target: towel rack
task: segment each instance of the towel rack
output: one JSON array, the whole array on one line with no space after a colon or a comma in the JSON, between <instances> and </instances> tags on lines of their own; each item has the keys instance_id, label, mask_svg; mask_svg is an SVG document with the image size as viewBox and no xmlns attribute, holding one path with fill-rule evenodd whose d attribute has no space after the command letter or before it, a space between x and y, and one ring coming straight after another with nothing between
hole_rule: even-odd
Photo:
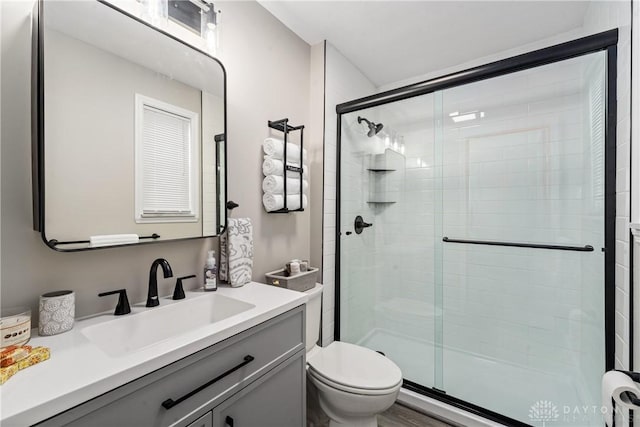
<instances>
[{"instance_id":1,"label":"towel rack","mask_svg":"<svg viewBox=\"0 0 640 427\"><path fill-rule=\"evenodd\" d=\"M48 240L48 244L53 247L60 245L82 244L86 244L90 243L90 240L65 241L59 241L55 239ZM153 235L147 236L140 236L139 238L140 240L147 239L151 239L155 240L161 237L161 236L156 233L151 234ZM118 244L114 244L115 247Z\"/></svg>"},{"instance_id":2,"label":"towel rack","mask_svg":"<svg viewBox=\"0 0 640 427\"><path fill-rule=\"evenodd\" d=\"M304 211L304 206L303 202L304 194L303 180L304 160L303 152L304 148L303 141L303 137L304 125L294 126L288 124L289 119L287 118L273 121L269 120L268 125L269 128L283 132L284 136L283 157L284 170L283 173L283 193L284 205L282 209L267 212L269 213L284 213ZM288 209L287 204L287 171L295 172L300 174L300 209ZM300 132L300 167L298 167L287 164L287 152L288 134L293 131L297 131L298 129Z\"/></svg>"}]
</instances>

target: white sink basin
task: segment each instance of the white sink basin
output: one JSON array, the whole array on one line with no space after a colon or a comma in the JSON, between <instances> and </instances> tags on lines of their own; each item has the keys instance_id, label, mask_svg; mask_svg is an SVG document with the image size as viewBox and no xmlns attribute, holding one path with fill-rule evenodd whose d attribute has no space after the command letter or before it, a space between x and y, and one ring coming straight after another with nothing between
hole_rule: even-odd
<instances>
[{"instance_id":1,"label":"white sink basin","mask_svg":"<svg viewBox=\"0 0 640 427\"><path fill-rule=\"evenodd\" d=\"M82 331L83 335L109 355L117 357L136 351L157 343L228 318L255 307L255 305L222 295L216 294L207 294L188 299L174 302L170 300L161 299L166 304L137 313L123 316L110 321L86 327Z\"/></svg>"}]
</instances>

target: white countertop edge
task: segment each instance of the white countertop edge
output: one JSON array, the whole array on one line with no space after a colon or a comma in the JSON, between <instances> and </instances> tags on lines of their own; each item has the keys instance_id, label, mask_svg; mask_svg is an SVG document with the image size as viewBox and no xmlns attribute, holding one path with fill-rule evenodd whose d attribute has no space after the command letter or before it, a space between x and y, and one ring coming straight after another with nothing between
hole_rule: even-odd
<instances>
[{"instance_id":1,"label":"white countertop edge","mask_svg":"<svg viewBox=\"0 0 640 427\"><path fill-rule=\"evenodd\" d=\"M49 418L80 404L141 377L196 352L218 343L303 304L307 301L307 294L252 282L239 288L219 287L218 292L223 295L252 303L257 306L248 312L250 317L240 314L234 317L244 319L221 330L210 332L208 326L188 333L183 336L158 343L124 358L111 358L85 339L78 353L86 353L87 357L95 356L96 363L107 362L111 364L104 372L91 372L80 381L81 385L65 387L58 383L56 388L42 380L39 371L47 369L49 363L52 370L67 365L70 369L79 357L72 351L58 353L55 348L56 337L67 338L72 334L79 335L84 323L93 324L114 319L109 316L98 316L78 321L70 332L52 337L33 337L29 345L43 345L51 347L52 353L50 361L46 361L18 373L0 388L0 423L3 427L31 425ZM174 347L170 342L179 342ZM50 363L56 359L56 366ZM188 292L188 297L196 293ZM263 298L268 294L273 298ZM232 322L233 318L227 319Z\"/></svg>"},{"instance_id":2,"label":"white countertop edge","mask_svg":"<svg viewBox=\"0 0 640 427\"><path fill-rule=\"evenodd\" d=\"M640 235L640 223L630 223L629 226L631 230L634 237L639 237Z\"/></svg>"}]
</instances>

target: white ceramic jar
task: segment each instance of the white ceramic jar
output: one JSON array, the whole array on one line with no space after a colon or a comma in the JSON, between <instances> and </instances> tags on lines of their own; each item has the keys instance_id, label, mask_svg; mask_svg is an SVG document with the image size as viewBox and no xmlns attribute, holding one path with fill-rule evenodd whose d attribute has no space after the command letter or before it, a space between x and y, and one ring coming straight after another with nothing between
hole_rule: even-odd
<instances>
[{"instance_id":1,"label":"white ceramic jar","mask_svg":"<svg viewBox=\"0 0 640 427\"><path fill-rule=\"evenodd\" d=\"M70 290L64 290L62 291L57 291L44 294L40 297L39 308L39 327L38 329L39 335L44 336L54 335L68 331L73 328L75 312L75 292Z\"/></svg>"}]
</instances>

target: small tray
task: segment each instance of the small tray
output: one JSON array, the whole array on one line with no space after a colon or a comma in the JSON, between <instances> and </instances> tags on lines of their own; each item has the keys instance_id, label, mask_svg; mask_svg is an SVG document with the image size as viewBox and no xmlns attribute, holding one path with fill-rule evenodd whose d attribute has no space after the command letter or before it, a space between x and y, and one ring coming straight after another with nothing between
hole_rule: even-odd
<instances>
[{"instance_id":1,"label":"small tray","mask_svg":"<svg viewBox=\"0 0 640 427\"><path fill-rule=\"evenodd\" d=\"M293 276L285 276L285 270L283 269L277 270L272 272L266 273L267 284L293 290L303 292L313 288L315 286L318 268L308 267L310 268L306 271Z\"/></svg>"}]
</instances>

